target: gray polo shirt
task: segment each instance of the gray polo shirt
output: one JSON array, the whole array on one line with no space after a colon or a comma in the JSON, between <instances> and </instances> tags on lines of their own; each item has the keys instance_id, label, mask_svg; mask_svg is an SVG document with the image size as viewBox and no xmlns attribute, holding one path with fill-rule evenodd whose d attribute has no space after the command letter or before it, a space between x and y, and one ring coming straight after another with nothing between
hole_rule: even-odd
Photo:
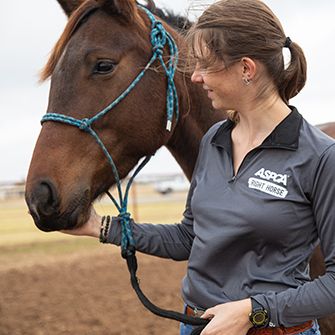
<instances>
[{"instance_id":1,"label":"gray polo shirt","mask_svg":"<svg viewBox=\"0 0 335 335\"><path fill-rule=\"evenodd\" d=\"M198 160L194 172L182 223L172 225L132 224L138 251L158 256L178 260L188 260L188 269L182 284L182 292L185 302L194 307L204 309L223 303L253 297L270 312L272 326L292 326L317 317L322 317L335 311L335 142L320 131L306 122L293 106L292 111L259 146L248 153L235 177L233 173L231 135L234 125L230 120L214 125L202 139ZM320 242L325 258L327 270L326 275L310 281L308 263L313 250ZM120 245L120 226L114 217L108 242Z\"/></svg>"}]
</instances>

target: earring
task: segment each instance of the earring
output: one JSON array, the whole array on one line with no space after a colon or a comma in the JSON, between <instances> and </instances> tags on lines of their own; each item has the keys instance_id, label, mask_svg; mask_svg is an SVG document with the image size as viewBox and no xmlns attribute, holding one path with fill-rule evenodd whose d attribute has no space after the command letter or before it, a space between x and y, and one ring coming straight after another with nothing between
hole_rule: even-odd
<instances>
[{"instance_id":1,"label":"earring","mask_svg":"<svg viewBox=\"0 0 335 335\"><path fill-rule=\"evenodd\" d=\"M246 77L243 77L242 79L245 85L248 86L251 82L252 80Z\"/></svg>"}]
</instances>

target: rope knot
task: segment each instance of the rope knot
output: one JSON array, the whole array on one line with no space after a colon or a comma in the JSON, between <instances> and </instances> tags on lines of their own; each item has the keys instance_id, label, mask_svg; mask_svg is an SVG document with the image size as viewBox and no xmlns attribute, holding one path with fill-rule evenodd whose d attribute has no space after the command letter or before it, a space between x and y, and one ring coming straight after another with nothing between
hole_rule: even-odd
<instances>
[{"instance_id":1,"label":"rope knot","mask_svg":"<svg viewBox=\"0 0 335 335\"><path fill-rule=\"evenodd\" d=\"M154 21L152 25L151 40L152 45L153 47L153 51L157 54L161 54L163 53L163 49L166 43L166 32L164 27L160 21Z\"/></svg>"},{"instance_id":2,"label":"rope knot","mask_svg":"<svg viewBox=\"0 0 335 335\"><path fill-rule=\"evenodd\" d=\"M130 219L131 215L129 212L125 211L121 211L119 215L121 218L127 221L131 220Z\"/></svg>"},{"instance_id":3,"label":"rope knot","mask_svg":"<svg viewBox=\"0 0 335 335\"><path fill-rule=\"evenodd\" d=\"M82 118L80 125L79 124L79 129L84 131L88 132L89 129L91 124L90 120L88 118L84 118L83 120Z\"/></svg>"},{"instance_id":4,"label":"rope knot","mask_svg":"<svg viewBox=\"0 0 335 335\"><path fill-rule=\"evenodd\" d=\"M159 56L163 56L164 50L164 46L161 44L157 45L156 44L153 48L153 52L159 57Z\"/></svg>"}]
</instances>

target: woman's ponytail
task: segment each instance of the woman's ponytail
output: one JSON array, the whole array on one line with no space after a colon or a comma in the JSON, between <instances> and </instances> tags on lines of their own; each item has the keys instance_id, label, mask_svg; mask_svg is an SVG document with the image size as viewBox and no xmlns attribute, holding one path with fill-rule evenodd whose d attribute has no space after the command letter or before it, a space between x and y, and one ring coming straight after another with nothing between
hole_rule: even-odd
<instances>
[{"instance_id":1,"label":"woman's ponytail","mask_svg":"<svg viewBox=\"0 0 335 335\"><path fill-rule=\"evenodd\" d=\"M278 88L281 98L286 102L287 102L301 91L304 86L306 82L307 74L307 64L306 59L302 50L300 46L297 43L291 42L284 45L290 50L291 56L290 64L287 69L283 69L283 73L281 77L280 83L278 83Z\"/></svg>"}]
</instances>

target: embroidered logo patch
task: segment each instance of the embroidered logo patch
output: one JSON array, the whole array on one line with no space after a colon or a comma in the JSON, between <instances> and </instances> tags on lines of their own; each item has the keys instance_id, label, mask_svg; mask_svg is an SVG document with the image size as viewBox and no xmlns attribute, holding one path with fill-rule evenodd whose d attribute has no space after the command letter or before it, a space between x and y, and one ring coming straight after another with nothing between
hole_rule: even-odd
<instances>
[{"instance_id":1,"label":"embroidered logo patch","mask_svg":"<svg viewBox=\"0 0 335 335\"><path fill-rule=\"evenodd\" d=\"M288 190L284 187L277 184L281 184L287 186L288 175L284 174L278 174L269 170L262 168L254 174L260 178L251 177L248 181L248 187L271 195L280 198L284 198L288 195Z\"/></svg>"},{"instance_id":2,"label":"embroidered logo patch","mask_svg":"<svg viewBox=\"0 0 335 335\"><path fill-rule=\"evenodd\" d=\"M287 180L288 176L285 174L278 174L269 170L264 170L266 169L262 168L254 174L257 176L267 180L271 180L277 183L280 183L286 186L287 186Z\"/></svg>"}]
</instances>

